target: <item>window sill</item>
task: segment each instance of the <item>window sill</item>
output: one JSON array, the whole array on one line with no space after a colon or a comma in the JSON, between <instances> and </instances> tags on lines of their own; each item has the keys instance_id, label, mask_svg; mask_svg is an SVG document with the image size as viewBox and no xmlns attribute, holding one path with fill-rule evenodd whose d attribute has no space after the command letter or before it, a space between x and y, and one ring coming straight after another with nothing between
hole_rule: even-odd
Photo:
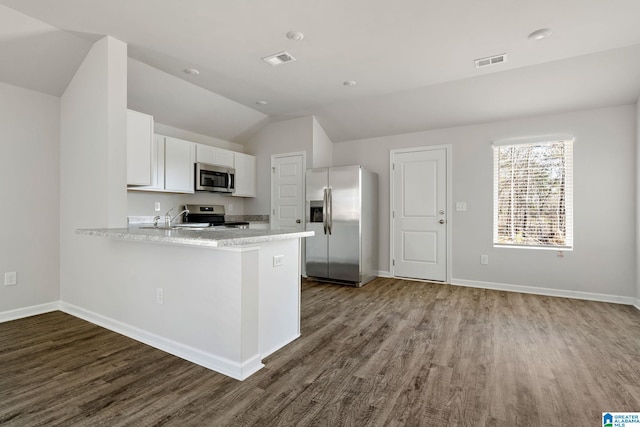
<instances>
[{"instance_id":1,"label":"window sill","mask_svg":"<svg viewBox=\"0 0 640 427\"><path fill-rule=\"evenodd\" d=\"M521 245L495 244L492 247L500 249L528 249L548 251L569 252L573 251L573 246L543 246Z\"/></svg>"}]
</instances>

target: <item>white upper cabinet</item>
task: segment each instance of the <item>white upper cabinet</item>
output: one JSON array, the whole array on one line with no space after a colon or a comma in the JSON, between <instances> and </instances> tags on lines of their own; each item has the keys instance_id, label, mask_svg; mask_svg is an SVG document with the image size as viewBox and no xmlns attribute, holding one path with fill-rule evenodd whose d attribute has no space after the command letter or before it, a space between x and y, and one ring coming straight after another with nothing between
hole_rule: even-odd
<instances>
[{"instance_id":1,"label":"white upper cabinet","mask_svg":"<svg viewBox=\"0 0 640 427\"><path fill-rule=\"evenodd\" d=\"M251 155L234 152L235 174L235 191L232 196L245 197L256 197L256 157Z\"/></svg>"},{"instance_id":2,"label":"white upper cabinet","mask_svg":"<svg viewBox=\"0 0 640 427\"><path fill-rule=\"evenodd\" d=\"M194 181L195 143L161 135L155 135L154 142L152 149L151 185L130 187L127 189L137 191L153 191L179 193L194 193Z\"/></svg>"},{"instance_id":3,"label":"white upper cabinet","mask_svg":"<svg viewBox=\"0 0 640 427\"><path fill-rule=\"evenodd\" d=\"M188 193L194 193L194 183L195 143L171 137L165 137L165 191L169 192Z\"/></svg>"},{"instance_id":4,"label":"white upper cabinet","mask_svg":"<svg viewBox=\"0 0 640 427\"><path fill-rule=\"evenodd\" d=\"M196 153L196 162L228 167L234 168L234 152L219 148L201 144L197 144Z\"/></svg>"},{"instance_id":5,"label":"white upper cabinet","mask_svg":"<svg viewBox=\"0 0 640 427\"><path fill-rule=\"evenodd\" d=\"M151 159L151 184L146 186L129 187L130 190L149 191L164 191L165 163L165 140L164 136L158 135L154 135L154 143L152 144Z\"/></svg>"},{"instance_id":6,"label":"white upper cabinet","mask_svg":"<svg viewBox=\"0 0 640 427\"><path fill-rule=\"evenodd\" d=\"M133 191L152 191L178 193L194 193L195 173L194 163L198 162L227 167L235 169L235 189L234 196L243 197L256 197L256 156L241 153L171 137L151 133L152 135L146 162L142 162L143 150L139 150L135 153L140 158L139 163L144 164L147 169L141 175L149 175L147 181L137 180L135 185L128 179L128 190ZM129 116L135 119L128 119L128 138L136 136L135 140L139 141L143 133L153 132L153 117L133 111L129 111ZM148 118L144 127L141 123L143 118ZM128 169L133 166L128 156ZM132 176L128 170L128 178ZM128 139L128 152L130 143Z\"/></svg>"},{"instance_id":7,"label":"white upper cabinet","mask_svg":"<svg viewBox=\"0 0 640 427\"><path fill-rule=\"evenodd\" d=\"M148 186L152 184L152 165L153 135L154 125L152 116L131 110L127 110L127 184L137 186Z\"/></svg>"}]
</instances>

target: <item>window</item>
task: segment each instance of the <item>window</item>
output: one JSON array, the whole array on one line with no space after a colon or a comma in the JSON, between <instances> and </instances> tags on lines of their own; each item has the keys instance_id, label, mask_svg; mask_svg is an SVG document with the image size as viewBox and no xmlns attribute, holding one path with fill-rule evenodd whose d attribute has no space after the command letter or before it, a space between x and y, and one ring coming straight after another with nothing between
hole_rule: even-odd
<instances>
[{"instance_id":1,"label":"window","mask_svg":"<svg viewBox=\"0 0 640 427\"><path fill-rule=\"evenodd\" d=\"M558 250L573 249L573 196L572 192L573 168L573 138L555 138L532 141L509 141L494 144L494 246L538 248L548 248Z\"/></svg>"}]
</instances>

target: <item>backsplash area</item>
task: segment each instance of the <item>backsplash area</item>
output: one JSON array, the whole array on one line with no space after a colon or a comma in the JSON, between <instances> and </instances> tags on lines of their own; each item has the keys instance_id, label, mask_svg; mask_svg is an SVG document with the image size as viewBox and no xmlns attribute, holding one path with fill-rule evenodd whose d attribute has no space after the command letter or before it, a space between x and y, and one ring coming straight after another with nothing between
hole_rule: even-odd
<instances>
[{"instance_id":1,"label":"backsplash area","mask_svg":"<svg viewBox=\"0 0 640 427\"><path fill-rule=\"evenodd\" d=\"M188 204L199 204L222 205L225 207L226 214L232 216L244 214L244 199L236 197L220 195L216 193L200 192L193 194L179 194L155 192L127 191L127 216L147 216L164 215L169 209L174 208L174 212L181 210L183 205ZM160 203L160 210L156 212L154 208L156 202Z\"/></svg>"}]
</instances>

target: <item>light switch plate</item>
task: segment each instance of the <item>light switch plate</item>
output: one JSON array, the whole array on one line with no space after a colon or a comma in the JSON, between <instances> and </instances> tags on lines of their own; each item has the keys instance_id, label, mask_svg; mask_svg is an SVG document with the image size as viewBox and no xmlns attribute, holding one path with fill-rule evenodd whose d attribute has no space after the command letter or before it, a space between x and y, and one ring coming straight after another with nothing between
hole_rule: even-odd
<instances>
[{"instance_id":1,"label":"light switch plate","mask_svg":"<svg viewBox=\"0 0 640 427\"><path fill-rule=\"evenodd\" d=\"M6 272L4 278L4 285L7 286L12 286L17 284L17 273L15 272Z\"/></svg>"},{"instance_id":2,"label":"light switch plate","mask_svg":"<svg viewBox=\"0 0 640 427\"><path fill-rule=\"evenodd\" d=\"M467 206L466 202L456 202L456 211L461 212L467 211Z\"/></svg>"},{"instance_id":3,"label":"light switch plate","mask_svg":"<svg viewBox=\"0 0 640 427\"><path fill-rule=\"evenodd\" d=\"M284 263L284 255L277 255L273 257L273 265L274 267L278 266L282 266Z\"/></svg>"}]
</instances>

